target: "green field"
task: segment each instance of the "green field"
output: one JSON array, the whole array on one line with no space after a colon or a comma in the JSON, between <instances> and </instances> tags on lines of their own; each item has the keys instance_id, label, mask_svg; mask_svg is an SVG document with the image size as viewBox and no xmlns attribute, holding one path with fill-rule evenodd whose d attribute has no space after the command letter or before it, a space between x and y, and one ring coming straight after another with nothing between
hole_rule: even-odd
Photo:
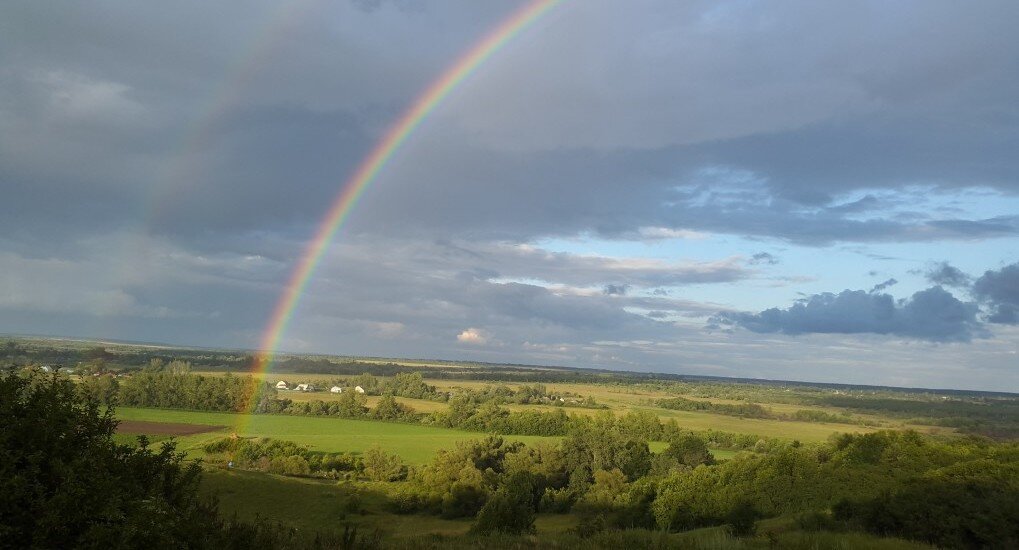
<instances>
[{"instance_id":1,"label":"green field","mask_svg":"<svg viewBox=\"0 0 1019 550\"><path fill-rule=\"evenodd\" d=\"M457 441L483 438L485 434L419 425L336 418L274 415L244 415L232 413L204 412L123 407L117 409L117 418L124 420L137 420L226 426L225 430L177 438L181 450L194 450L205 442L237 432L241 436L266 437L292 441L306 446L315 451L332 452L362 452L376 445L399 456L410 464L422 464L428 462L438 450L453 447ZM529 443L553 439L535 436L506 436L507 440Z\"/></svg>"},{"instance_id":2,"label":"green field","mask_svg":"<svg viewBox=\"0 0 1019 550\"><path fill-rule=\"evenodd\" d=\"M238 423L243 420L244 428L237 435L290 440L307 446L314 451L360 453L375 445L398 455L411 465L428 463L438 450L451 447L458 441L477 439L484 437L481 433L410 424L322 417L271 415L243 415L230 413L123 407L117 409L117 419L227 426L224 429L195 435L175 437L179 448L201 456L200 448L203 444L236 432ZM529 444L539 441L556 441L559 437L523 436L511 435L504 438ZM711 449L716 459L727 459L735 456L736 451L721 449ZM668 445L663 442L650 442L649 446L653 452L661 452ZM134 441L135 435L117 434L119 442ZM149 437L154 442L166 440L167 436Z\"/></svg>"}]
</instances>

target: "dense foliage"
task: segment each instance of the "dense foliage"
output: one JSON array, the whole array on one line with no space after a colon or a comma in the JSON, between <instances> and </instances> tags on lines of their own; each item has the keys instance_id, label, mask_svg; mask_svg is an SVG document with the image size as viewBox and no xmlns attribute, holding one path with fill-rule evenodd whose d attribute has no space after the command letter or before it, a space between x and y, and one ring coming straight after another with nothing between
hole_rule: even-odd
<instances>
[{"instance_id":1,"label":"dense foliage","mask_svg":"<svg viewBox=\"0 0 1019 550\"><path fill-rule=\"evenodd\" d=\"M328 477L332 478L347 477L347 474L357 474L364 471L365 467L364 461L358 456L345 453L330 453L312 452L307 447L287 441L268 439L251 439L231 437L213 441L203 446L205 453L225 455L235 467L284 475Z\"/></svg>"},{"instance_id":2,"label":"dense foliage","mask_svg":"<svg viewBox=\"0 0 1019 550\"><path fill-rule=\"evenodd\" d=\"M112 438L116 425L112 410L82 394L69 380L5 371L0 374L0 496L0 547L21 548L281 548L303 546L312 541L297 538L293 530L263 522L253 523L220 519L215 503L201 499L198 492L201 470L197 462L188 462L169 442L154 450L143 437L136 445L117 444ZM344 535L322 535L317 542L336 548L345 540L364 543L371 540L348 530Z\"/></svg>"},{"instance_id":3,"label":"dense foliage","mask_svg":"<svg viewBox=\"0 0 1019 550\"><path fill-rule=\"evenodd\" d=\"M929 472L900 486L882 492L874 497L855 500L847 499L835 503L834 518L883 536L896 536L929 542L945 548L1019 548L1019 463L984 459L957 464Z\"/></svg>"},{"instance_id":4,"label":"dense foliage","mask_svg":"<svg viewBox=\"0 0 1019 550\"><path fill-rule=\"evenodd\" d=\"M402 513L430 513L449 518L476 517L475 532L525 532L530 528L519 521L537 512L554 513L573 512L581 518L578 533L589 537L609 529L636 528L680 531L723 524L736 536L754 534L758 518L816 513L815 529L862 529L881 535L895 535L952 548L1014 548L1019 511L1019 446L976 440L939 441L915 433L886 431L860 435L841 435L821 445L787 445L764 454L746 453L724 461L715 461L704 440L687 431L672 435L667 449L658 454L651 453L643 436L634 435L628 423L605 415L577 427L557 445L526 446L494 437L462 444L452 450L440 452L433 463L411 474L408 483L392 490L393 510Z\"/></svg>"}]
</instances>

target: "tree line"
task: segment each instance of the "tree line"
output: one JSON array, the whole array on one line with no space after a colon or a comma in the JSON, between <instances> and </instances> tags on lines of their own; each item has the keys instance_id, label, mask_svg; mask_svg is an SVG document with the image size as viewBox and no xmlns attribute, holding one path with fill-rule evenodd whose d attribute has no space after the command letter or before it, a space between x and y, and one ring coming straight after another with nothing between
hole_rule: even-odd
<instances>
[{"instance_id":1,"label":"tree line","mask_svg":"<svg viewBox=\"0 0 1019 550\"><path fill-rule=\"evenodd\" d=\"M774 420L837 423L871 426L876 425L872 422L853 417L847 412L839 414L813 409L802 409L789 414L779 414L757 403L717 403L709 401L695 400L682 397L655 400L655 406L672 410L695 411L707 412L743 418L770 419Z\"/></svg>"}]
</instances>

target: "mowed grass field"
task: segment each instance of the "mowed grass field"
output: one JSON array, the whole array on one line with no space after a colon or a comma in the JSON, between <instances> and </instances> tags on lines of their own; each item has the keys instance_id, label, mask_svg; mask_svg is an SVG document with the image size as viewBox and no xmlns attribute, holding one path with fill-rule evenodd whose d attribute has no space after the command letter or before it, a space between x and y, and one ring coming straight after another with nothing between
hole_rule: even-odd
<instances>
[{"instance_id":1,"label":"mowed grass field","mask_svg":"<svg viewBox=\"0 0 1019 550\"><path fill-rule=\"evenodd\" d=\"M228 413L123 407L116 410L118 419L125 421L138 421L194 424L225 427L221 429L193 435L174 436L179 449L200 457L202 445L235 432L242 436L263 437L289 440L305 445L315 451L360 453L376 445L385 450L396 454L412 465L428 463L439 449L452 447L456 442L483 438L486 434L419 425L320 417L269 415L243 415ZM508 440L531 444L538 441L555 442L560 437L522 436L504 436ZM726 459L735 456L737 452L723 449L711 449L716 459ZM117 433L116 439L123 443L136 441L137 433ZM662 452L667 446L667 442L649 442L652 452ZM146 435L152 443L171 439L167 434Z\"/></svg>"},{"instance_id":2,"label":"mowed grass field","mask_svg":"<svg viewBox=\"0 0 1019 550\"><path fill-rule=\"evenodd\" d=\"M180 450L197 451L206 442L235 433L248 437L266 437L290 441L307 446L314 451L359 453L376 446L398 455L405 461L412 464L422 464L430 461L438 450L452 447L459 441L482 439L486 434L419 425L323 417L272 415L244 415L232 413L185 411L176 410L122 407L116 410L117 419L227 426L222 430L177 438ZM507 440L531 444L542 440L551 441L556 439L536 436L505 436Z\"/></svg>"}]
</instances>

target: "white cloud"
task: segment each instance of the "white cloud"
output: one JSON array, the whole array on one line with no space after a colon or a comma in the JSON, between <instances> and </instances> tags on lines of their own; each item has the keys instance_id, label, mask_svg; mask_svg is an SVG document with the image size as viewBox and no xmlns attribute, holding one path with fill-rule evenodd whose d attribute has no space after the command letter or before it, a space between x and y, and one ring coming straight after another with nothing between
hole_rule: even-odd
<instances>
[{"instance_id":1,"label":"white cloud","mask_svg":"<svg viewBox=\"0 0 1019 550\"><path fill-rule=\"evenodd\" d=\"M486 335L480 329L474 328L467 328L457 335L457 340L463 343L481 345L486 343L488 339Z\"/></svg>"},{"instance_id":2,"label":"white cloud","mask_svg":"<svg viewBox=\"0 0 1019 550\"><path fill-rule=\"evenodd\" d=\"M78 119L92 119L116 122L135 120L144 110L141 104L130 97L131 88L123 83L95 79L79 74L63 71L50 71L37 76L37 82L46 90L50 103L50 113Z\"/></svg>"},{"instance_id":3,"label":"white cloud","mask_svg":"<svg viewBox=\"0 0 1019 550\"><path fill-rule=\"evenodd\" d=\"M641 227L639 230L639 236L650 239L672 239L695 240L702 240L711 237L708 233L690 230L676 229L664 227Z\"/></svg>"}]
</instances>

